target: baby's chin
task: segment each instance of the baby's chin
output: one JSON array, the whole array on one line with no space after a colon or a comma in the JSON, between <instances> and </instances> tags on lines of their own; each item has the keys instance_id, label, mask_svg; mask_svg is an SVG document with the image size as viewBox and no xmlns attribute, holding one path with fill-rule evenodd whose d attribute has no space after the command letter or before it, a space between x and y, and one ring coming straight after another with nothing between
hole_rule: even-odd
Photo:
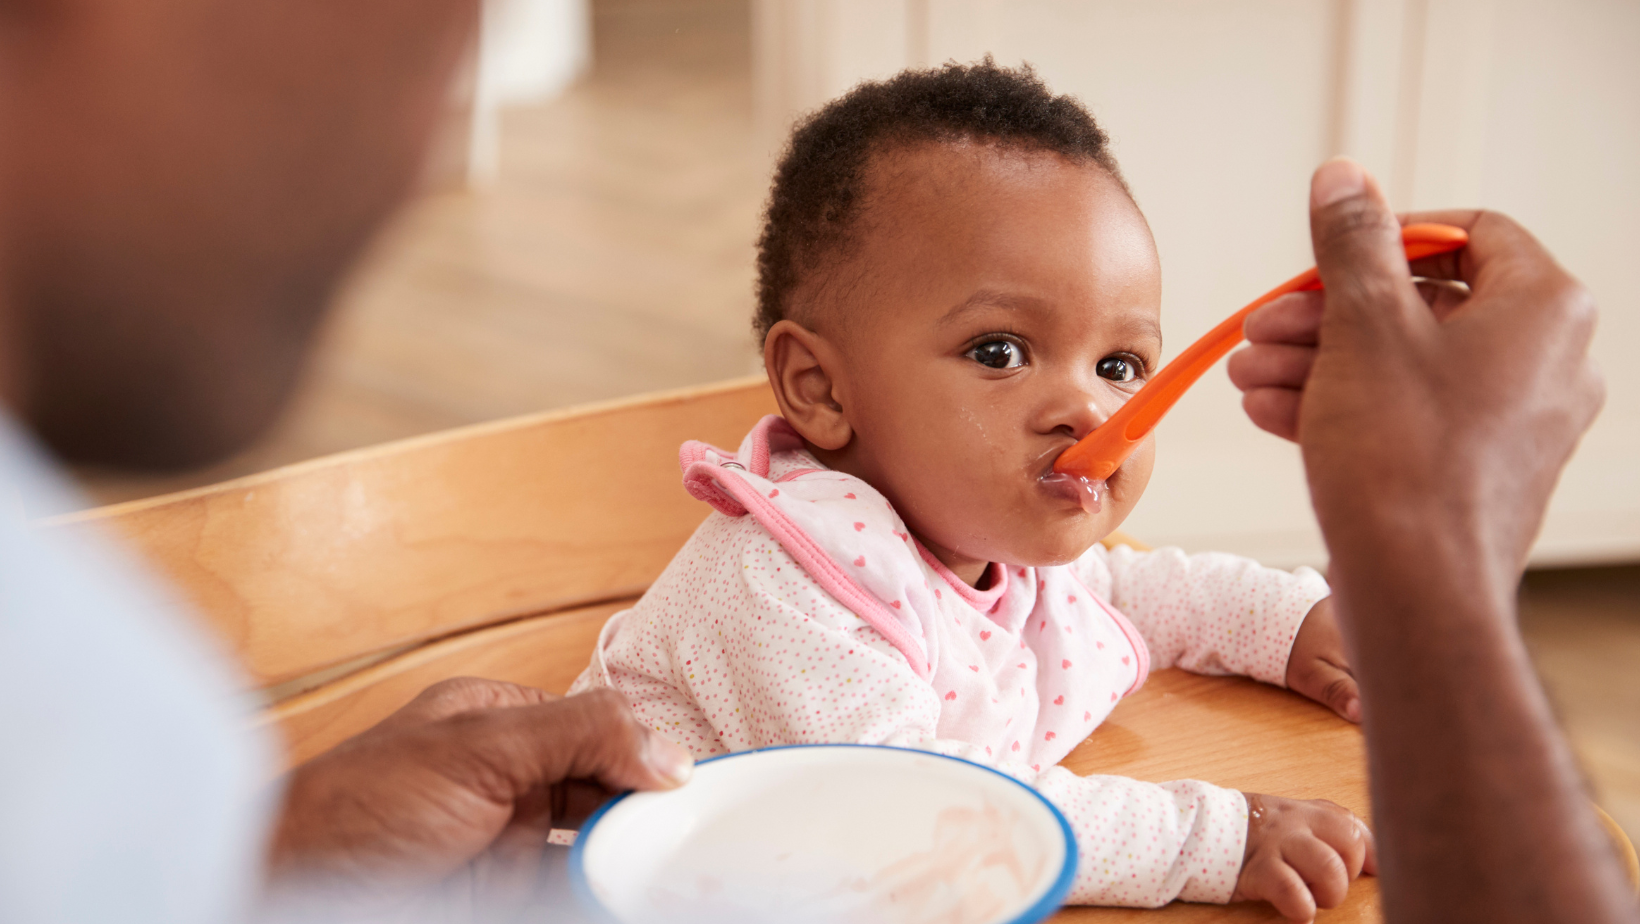
<instances>
[{"instance_id":1,"label":"baby's chin","mask_svg":"<svg viewBox=\"0 0 1640 924\"><path fill-rule=\"evenodd\" d=\"M1028 554L1010 563L1032 567L1049 567L1067 565L1081 558L1089 549L1098 544L1099 539L1095 538L1088 541L1064 544L1048 550L1032 550L1035 554Z\"/></svg>"},{"instance_id":2,"label":"baby's chin","mask_svg":"<svg viewBox=\"0 0 1640 924\"><path fill-rule=\"evenodd\" d=\"M1065 565L1077 560L1113 530L1103 526L1104 518L1080 513L1070 517L1052 517L1043 522L1032 522L1025 517L1016 522L1015 535L996 538L987 555L976 555L1011 566L1046 567Z\"/></svg>"},{"instance_id":3,"label":"baby's chin","mask_svg":"<svg viewBox=\"0 0 1640 924\"><path fill-rule=\"evenodd\" d=\"M947 517L933 522L913 524L913 531L926 543L955 552L965 559L998 562L1008 566L1039 567L1060 566L1076 561L1117 528L1131 507L1123 503L1108 503L1092 513L1076 502L1032 486L1015 494L984 496L981 492L953 490L951 496L969 496L973 502L955 517L947 504Z\"/></svg>"}]
</instances>

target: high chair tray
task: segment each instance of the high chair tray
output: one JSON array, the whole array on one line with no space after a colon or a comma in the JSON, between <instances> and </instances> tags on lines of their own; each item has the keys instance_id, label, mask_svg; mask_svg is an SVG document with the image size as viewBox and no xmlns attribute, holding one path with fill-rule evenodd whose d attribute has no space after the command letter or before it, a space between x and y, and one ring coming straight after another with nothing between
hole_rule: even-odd
<instances>
[{"instance_id":1,"label":"high chair tray","mask_svg":"<svg viewBox=\"0 0 1640 924\"><path fill-rule=\"evenodd\" d=\"M1170 668L1152 674L1144 688L1121 702L1102 726L1061 762L1080 775L1113 774L1151 781L1197 778L1230 788L1300 798L1327 798L1370 820L1364 744L1360 729L1322 706L1290 692L1242 678L1205 677ZM1130 921L1175 924L1179 922L1284 922L1268 903L1240 903L1227 906L1176 902L1161 909L1066 908L1052 919L1057 924ZM1317 922L1380 922L1378 880L1365 875L1352 884L1343 906L1319 912Z\"/></svg>"}]
</instances>

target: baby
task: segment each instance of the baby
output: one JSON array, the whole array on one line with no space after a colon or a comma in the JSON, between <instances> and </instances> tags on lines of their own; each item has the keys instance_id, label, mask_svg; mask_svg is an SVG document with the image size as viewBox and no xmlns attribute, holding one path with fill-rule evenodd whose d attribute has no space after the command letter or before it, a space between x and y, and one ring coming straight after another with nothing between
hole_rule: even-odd
<instances>
[{"instance_id":1,"label":"baby","mask_svg":"<svg viewBox=\"0 0 1640 924\"><path fill-rule=\"evenodd\" d=\"M1291 685L1355 720L1359 709L1321 577L1307 568L1288 574L1231 555L1100 546L1138 501L1153 468L1149 441L1108 480L1108 493L1089 509L1045 476L1060 453L1095 428L1153 375L1161 358L1159 257L1094 119L1072 98L1052 95L1030 70L1001 69L988 60L865 84L811 116L796 131L777 170L759 248L758 327L780 415L764 419L733 454L694 442L681 448L686 487L715 509L636 607L612 617L576 690L606 685L624 692L641 718L700 757L793 742L864 742L926 749L990 764L1034 785L1071 820L1081 852L1071 902L1155 907L1170 901L1268 900L1297 920L1341 901L1350 880L1372 861L1371 835L1353 815L1333 804L1242 793L1191 780L1156 784L1109 776L1080 777L1056 765L1156 668L1169 666Z\"/></svg>"}]
</instances>

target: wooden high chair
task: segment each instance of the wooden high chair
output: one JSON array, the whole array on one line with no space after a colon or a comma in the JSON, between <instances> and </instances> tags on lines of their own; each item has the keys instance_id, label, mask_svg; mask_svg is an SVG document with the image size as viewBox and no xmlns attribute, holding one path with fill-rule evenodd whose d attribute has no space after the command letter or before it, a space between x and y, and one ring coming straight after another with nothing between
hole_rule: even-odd
<instances>
[{"instance_id":1,"label":"wooden high chair","mask_svg":"<svg viewBox=\"0 0 1640 924\"><path fill-rule=\"evenodd\" d=\"M683 491L677 461L679 444L697 438L731 449L762 415L776 411L766 381L760 377L476 426L325 458L209 487L57 518L57 529L108 528L123 536L187 594L240 659L245 675L274 699L260 720L282 732L291 764L307 760L375 723L437 680L478 675L563 692L585 666L603 621L642 594L709 511ZM1361 735L1355 727L1294 694L1241 679L1209 678L1161 670L1063 763L1078 773L1119 774L1154 780L1195 777L1244 790L1330 799L1369 815ZM1212 906L1176 904L1160 911L1069 909L1059 916L1067 921L1279 921L1267 905ZM1377 881L1365 877L1352 887L1347 904L1322 919L1377 920Z\"/></svg>"}]
</instances>

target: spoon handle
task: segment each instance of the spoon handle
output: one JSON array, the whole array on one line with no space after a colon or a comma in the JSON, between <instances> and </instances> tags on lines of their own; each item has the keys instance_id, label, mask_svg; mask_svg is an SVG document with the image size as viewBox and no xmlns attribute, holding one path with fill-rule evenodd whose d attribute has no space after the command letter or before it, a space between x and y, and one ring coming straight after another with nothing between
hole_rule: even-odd
<instances>
[{"instance_id":1,"label":"spoon handle","mask_svg":"<svg viewBox=\"0 0 1640 924\"><path fill-rule=\"evenodd\" d=\"M1284 294L1323 288L1316 269L1312 267L1264 294L1220 323L1169 363L1116 412L1107 421L1060 455L1054 465L1055 472L1097 480L1105 480L1120 466L1182 396L1215 362L1243 340L1243 325L1249 313ZM1461 249L1469 239L1464 229L1442 224L1410 224L1401 230L1408 261Z\"/></svg>"}]
</instances>

